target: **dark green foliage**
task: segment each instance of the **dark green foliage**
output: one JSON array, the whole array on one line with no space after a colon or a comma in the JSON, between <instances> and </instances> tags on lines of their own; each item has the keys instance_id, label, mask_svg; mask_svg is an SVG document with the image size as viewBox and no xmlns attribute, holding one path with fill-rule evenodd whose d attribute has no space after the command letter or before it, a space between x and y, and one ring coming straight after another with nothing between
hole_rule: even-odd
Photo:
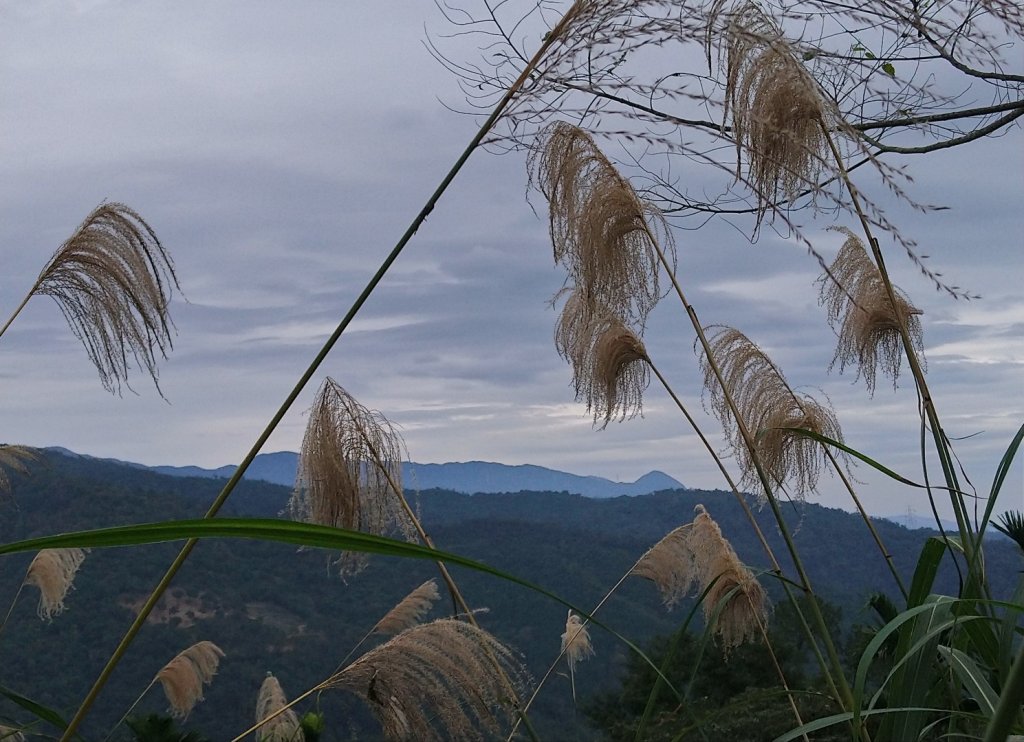
<instances>
[{"instance_id":1,"label":"dark green foliage","mask_svg":"<svg viewBox=\"0 0 1024 742\"><path fill-rule=\"evenodd\" d=\"M324 714L313 711L309 711L300 719L300 723L303 733L305 742L319 742L324 732L326 725Z\"/></svg>"},{"instance_id":2,"label":"dark green foliage","mask_svg":"<svg viewBox=\"0 0 1024 742\"><path fill-rule=\"evenodd\" d=\"M193 731L186 732L179 729L171 717L157 714L150 714L144 717L133 717L126 720L126 724L131 732L130 742L208 742L208 740L197 732Z\"/></svg>"},{"instance_id":3,"label":"dark green foliage","mask_svg":"<svg viewBox=\"0 0 1024 742\"><path fill-rule=\"evenodd\" d=\"M664 664L673 640L666 636L656 637L645 649L649 657L664 670L671 684L684 695L682 703L667 690L661 690L642 739L651 742L678 739L741 740L753 742L770 740L796 726L795 718L766 645L760 642L741 645L726 656L717 646L708 643L701 652L702 635L686 633L676 637L677 647L667 668ZM797 704L804 721L838 711L821 692L821 684L813 670L813 662L792 608L786 603L778 608L769 633L772 647L790 688L798 691ZM634 740L656 679L655 671L639 658L630 657L619 689L594 696L585 707L594 727L610 742ZM821 606L830 625L840 626L840 612L835 606ZM826 735L811 737L817 740L845 739Z\"/></svg>"}]
</instances>

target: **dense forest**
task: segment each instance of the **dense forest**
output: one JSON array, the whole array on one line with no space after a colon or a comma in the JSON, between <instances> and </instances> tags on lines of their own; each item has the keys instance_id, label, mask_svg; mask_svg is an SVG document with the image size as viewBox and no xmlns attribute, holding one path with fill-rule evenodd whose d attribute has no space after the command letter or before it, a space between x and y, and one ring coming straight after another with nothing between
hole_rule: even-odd
<instances>
[{"instance_id":1,"label":"dense forest","mask_svg":"<svg viewBox=\"0 0 1024 742\"><path fill-rule=\"evenodd\" d=\"M240 540L209 540L201 544L111 680L111 685L85 729L85 738L102 737L172 656L197 641L211 640L226 652L219 672L185 725L213 740L229 740L252 724L258 688L269 670L293 697L328 676L384 613L437 571L430 562L374 557L363 571L343 581L328 572L328 554L279 544ZM553 492L470 495L428 489L415 495L425 526L441 549L480 560L548 589L589 611L645 550L704 504L745 561L757 571L763 558L734 498L721 492L682 490L600 500ZM175 554L175 543L92 551L82 565L64 613L46 622L36 617L37 590L26 586L0 634L0 686L61 711L74 710L133 615ZM31 466L31 476L14 475L0 512L0 538L6 541L85 528L200 516L220 485L216 480L170 477L113 463L49 453ZM842 643L856 647L862 628L877 622L867 604L872 592L892 581L856 515L805 503L792 514L802 523L795 536ZM543 739L595 738L602 729L613 738L631 723L630 687L644 672L626 646L606 630L591 627L595 655L575 668L576 708L565 671L557 672L538 699L530 719ZM557 655L565 618L564 607L524 587L512 586L470 569L453 569L484 627L520 653L533 677L540 678ZM657 654L688 617L692 602L666 610L649 582L631 577L597 614L602 623ZM738 699L776 707L785 700L752 690L774 681L756 644L726 658L712 646L704 654L693 709L709 713ZM329 691L317 701L327 723L324 740L374 739L376 725L357 699ZM243 482L226 515L276 517L287 503L288 488L255 481ZM902 574L909 575L928 533L877 522ZM1004 596L1022 565L1009 541L993 544L986 555L995 593ZM805 648L786 641L789 606L780 606L773 619L786 662L813 687ZM0 601L14 599L32 554L6 556L0 576ZM696 618L672 675L689 673L702 631ZM168 705L158 686L149 691L134 713L164 712ZM936 587L955 589L957 573L945 568ZM18 721L26 716L14 703L5 703L0 715ZM430 616L452 612L443 595ZM780 586L765 577L767 591L778 603ZM758 514L767 535L775 537L766 513ZM778 713L784 730L792 719Z\"/></svg>"}]
</instances>

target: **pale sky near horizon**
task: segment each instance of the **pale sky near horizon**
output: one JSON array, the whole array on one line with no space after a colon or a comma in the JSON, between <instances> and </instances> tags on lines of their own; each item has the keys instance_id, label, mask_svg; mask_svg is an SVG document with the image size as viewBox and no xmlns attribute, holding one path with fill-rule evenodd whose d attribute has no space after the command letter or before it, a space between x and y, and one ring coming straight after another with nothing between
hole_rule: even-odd
<instances>
[{"instance_id":1,"label":"pale sky near horizon","mask_svg":"<svg viewBox=\"0 0 1024 742\"><path fill-rule=\"evenodd\" d=\"M0 439L150 464L220 466L241 460L320 346L475 131L477 120L448 110L462 101L455 82L422 45L448 30L432 3L219 2L166 4L95 0L24 3L0 1L0 310L7 319L57 245L103 200L124 201L146 217L172 255L186 299L174 298L175 348L159 370L166 403L139 372L122 399L105 392L53 300L36 296L0 342ZM661 388L651 384L642 417L596 430L570 387L570 372L552 346L555 313L547 304L565 278L553 265L541 198L527 200L523 156L479 151L473 157L263 450L297 450L314 390L326 374L401 428L412 460L422 462L482 460L530 464L630 481L656 468L694 487L722 488L721 477ZM983 296L968 303L938 293L898 251L889 261L897 281L923 311L929 377L941 414L977 490L986 492L1001 454L1024 419L1021 374L1024 365L1023 136L1016 128L1003 137L906 161L918 200L951 208L926 215L892 203L889 211L949 280ZM678 232L680 273L704 322L735 325L764 347L796 386L831 398L850 444L915 480L921 481L915 394L908 375L896 391L882 379L873 397L850 374L827 373L835 338L817 301L817 265L796 242L766 230L755 245L726 223L712 223L702 230ZM691 328L670 296L655 310L645 339L652 356L717 446L720 427L703 412ZM861 498L878 515L928 511L922 496L860 468ZM808 234L824 255L834 255L842 238L824 230L836 217L825 212ZM1024 479L1019 461L1011 474L1002 507L1022 507ZM849 510L850 502L826 475L817 502Z\"/></svg>"}]
</instances>

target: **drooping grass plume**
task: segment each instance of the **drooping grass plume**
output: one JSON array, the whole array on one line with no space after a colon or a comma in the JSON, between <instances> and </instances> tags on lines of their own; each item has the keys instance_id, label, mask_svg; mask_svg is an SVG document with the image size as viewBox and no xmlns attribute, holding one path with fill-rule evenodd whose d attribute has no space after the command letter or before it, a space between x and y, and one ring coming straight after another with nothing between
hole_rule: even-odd
<instances>
[{"instance_id":1,"label":"drooping grass plume","mask_svg":"<svg viewBox=\"0 0 1024 742\"><path fill-rule=\"evenodd\" d=\"M891 378L895 389L900 372L905 351L900 327L904 327L919 357L923 349L923 337L920 319L921 311L912 305L906 295L894 286L895 304L891 301L882 276L859 238L847 227L833 227L834 231L842 233L846 238L829 270L832 277L821 275L819 301L827 310L830 324L838 334L838 343L830 369L838 365L840 373L848 366L856 366L858 378L863 378L870 393L874 393L878 371Z\"/></svg>"},{"instance_id":2,"label":"drooping grass plume","mask_svg":"<svg viewBox=\"0 0 1024 742\"><path fill-rule=\"evenodd\" d=\"M89 549L74 548L42 549L29 564L24 584L37 586L41 592L37 612L41 619L49 621L53 616L61 614L65 608L64 600L72 585L77 572Z\"/></svg>"},{"instance_id":3,"label":"drooping grass plume","mask_svg":"<svg viewBox=\"0 0 1024 742\"><path fill-rule=\"evenodd\" d=\"M710 622L717 607L725 600L714 629L725 652L761 634L761 629L767 622L769 605L766 593L752 573L740 561L731 545L724 537L719 526L710 516L702 505L698 504L695 509L698 514L693 521L690 536L691 547L698 570L700 587L704 590L710 586L702 607L706 620Z\"/></svg>"},{"instance_id":4,"label":"drooping grass plume","mask_svg":"<svg viewBox=\"0 0 1024 742\"><path fill-rule=\"evenodd\" d=\"M709 515L703 505L698 504L695 509L697 514L692 522L674 529L644 554L634 567L631 573L651 580L656 584L666 605L670 607L692 590L699 592L709 590L701 607L709 626L720 603L729 596L712 628L726 651L760 634L766 624L769 607L766 594L752 573L742 563L714 520Z\"/></svg>"},{"instance_id":5,"label":"drooping grass plume","mask_svg":"<svg viewBox=\"0 0 1024 742\"><path fill-rule=\"evenodd\" d=\"M25 446L8 444L0 444L0 493L9 492L11 485L9 472L27 473L27 463L38 458L38 454L35 450Z\"/></svg>"},{"instance_id":6,"label":"drooping grass plume","mask_svg":"<svg viewBox=\"0 0 1024 742\"><path fill-rule=\"evenodd\" d=\"M660 298L658 248L674 255L673 239L664 217L656 207L640 199L631 186L598 148L588 133L566 122L553 122L540 133L529 160L530 180L549 201L549 226L556 262L563 264L569 272L570 282L583 291L588 301L594 301L627 324L642 329L649 313Z\"/></svg>"},{"instance_id":7,"label":"drooping grass plume","mask_svg":"<svg viewBox=\"0 0 1024 742\"><path fill-rule=\"evenodd\" d=\"M319 390L310 413L300 452L296 484L287 509L295 520L383 535L398 531L411 536L411 526L394 487L401 487L401 468L404 446L398 432L381 414L363 407L336 382L328 376ZM358 572L367 562L364 554L343 554L335 562L343 576Z\"/></svg>"},{"instance_id":8,"label":"drooping grass plume","mask_svg":"<svg viewBox=\"0 0 1024 742\"><path fill-rule=\"evenodd\" d=\"M209 684L216 673L224 653L217 645L209 641L200 641L178 654L157 673L156 678L161 684L169 702L171 715L178 719L185 719L197 703L203 699L203 686Z\"/></svg>"},{"instance_id":9,"label":"drooping grass plume","mask_svg":"<svg viewBox=\"0 0 1024 742\"><path fill-rule=\"evenodd\" d=\"M272 673L268 672L262 684L257 698L256 719L258 723L273 715L275 716L256 730L256 742L303 742L304 736L297 714L290 708L281 711L287 704L287 700L279 681Z\"/></svg>"},{"instance_id":10,"label":"drooping grass plume","mask_svg":"<svg viewBox=\"0 0 1024 742\"><path fill-rule=\"evenodd\" d=\"M736 147L738 178L745 151L748 162L747 180L757 197L759 219L775 204L784 199L792 199L805 190L815 190L825 166L828 144L823 123L834 119L832 108L823 98L814 80L797 58L777 27L755 3L745 2L728 15L729 20L725 30L725 117L732 116L732 132Z\"/></svg>"},{"instance_id":11,"label":"drooping grass plume","mask_svg":"<svg viewBox=\"0 0 1024 742\"><path fill-rule=\"evenodd\" d=\"M595 424L603 419L603 427L616 418L622 420L634 417L642 412L642 396L649 384L650 374L646 349L638 336L609 312L583 299L581 291L577 289L570 294L564 305L555 336L556 349L573 367L573 381L577 400L586 402L588 413L593 413Z\"/></svg>"},{"instance_id":12,"label":"drooping grass plume","mask_svg":"<svg viewBox=\"0 0 1024 742\"><path fill-rule=\"evenodd\" d=\"M381 619L373 628L372 633L395 635L419 623L433 605L440 597L436 581L432 578L421 585L404 598Z\"/></svg>"},{"instance_id":13,"label":"drooping grass plume","mask_svg":"<svg viewBox=\"0 0 1024 742\"><path fill-rule=\"evenodd\" d=\"M43 269L30 292L0 333L5 330L33 295L49 295L56 301L98 372L104 388L113 393L120 393L123 385L128 386L128 371L132 361L149 374L159 390L157 360L166 357L172 346L173 326L168 310L172 292L180 289L171 259L151 227L132 208L120 203L104 203L93 210L67 241L60 246Z\"/></svg>"},{"instance_id":14,"label":"drooping grass plume","mask_svg":"<svg viewBox=\"0 0 1024 742\"><path fill-rule=\"evenodd\" d=\"M452 619L442 619L408 629L365 654L325 683L325 687L347 690L359 696L382 723L384 739L428 741L433 740L478 740L497 733L511 720L509 678L518 686L525 682L525 672L513 652L488 633L468 623Z\"/></svg>"},{"instance_id":15,"label":"drooping grass plume","mask_svg":"<svg viewBox=\"0 0 1024 742\"><path fill-rule=\"evenodd\" d=\"M774 484L787 486L792 496L801 499L814 490L825 461L824 449L818 442L793 432L797 429L806 429L842 442L842 431L834 411L810 395L793 391L778 368L758 346L737 329L718 326L709 336L709 346L722 378L721 384L706 355L700 355L705 389L708 393L712 410L721 422L726 437L743 473L741 485L757 491L760 479L753 461L755 456ZM751 452L737 424L723 389L724 383L737 410L755 441L755 451Z\"/></svg>"}]
</instances>

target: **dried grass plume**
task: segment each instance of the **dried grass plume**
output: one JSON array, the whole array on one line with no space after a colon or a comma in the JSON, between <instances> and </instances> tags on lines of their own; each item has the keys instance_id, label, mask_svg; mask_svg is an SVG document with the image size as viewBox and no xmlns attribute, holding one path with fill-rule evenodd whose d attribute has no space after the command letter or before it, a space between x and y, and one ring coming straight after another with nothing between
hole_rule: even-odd
<instances>
[{"instance_id":1,"label":"dried grass plume","mask_svg":"<svg viewBox=\"0 0 1024 742\"><path fill-rule=\"evenodd\" d=\"M642 329L649 313L660 298L658 250L664 251L667 259L674 263L674 242L664 217L655 206L640 199L626 179L620 174L585 131L565 122L554 122L541 131L529 160L530 180L549 201L549 227L556 262L563 264L569 272L570 282L581 289L589 301L596 302L627 324Z\"/></svg>"},{"instance_id":2,"label":"dried grass plume","mask_svg":"<svg viewBox=\"0 0 1024 742\"><path fill-rule=\"evenodd\" d=\"M602 310L582 298L578 288L570 294L564 305L555 336L555 344L559 354L569 362L573 370L573 382L577 400L586 402L588 413L593 413L595 424L603 420L602 428L614 419L625 420L642 413L642 395L649 385L650 377L649 361L645 347L637 334L606 310Z\"/></svg>"},{"instance_id":3,"label":"dried grass plume","mask_svg":"<svg viewBox=\"0 0 1024 742\"><path fill-rule=\"evenodd\" d=\"M347 690L359 696L382 723L384 739L428 741L433 740L478 740L497 735L511 721L511 708L525 678L525 671L513 653L490 634L463 621L443 619L411 628L368 652L332 678L328 687Z\"/></svg>"},{"instance_id":4,"label":"dried grass plume","mask_svg":"<svg viewBox=\"0 0 1024 742\"><path fill-rule=\"evenodd\" d=\"M40 591L40 596L37 612L41 619L49 621L53 616L61 614L65 608L64 600L73 583L78 570L89 550L78 548L65 548L63 549L43 549L33 559L29 566L24 583L38 587Z\"/></svg>"},{"instance_id":5,"label":"dried grass plume","mask_svg":"<svg viewBox=\"0 0 1024 742\"><path fill-rule=\"evenodd\" d=\"M574 670L577 663L594 655L594 651L588 630L581 618L570 610L567 615L565 630L561 637L561 648L565 655L570 668Z\"/></svg>"},{"instance_id":6,"label":"dried grass plume","mask_svg":"<svg viewBox=\"0 0 1024 742\"><path fill-rule=\"evenodd\" d=\"M817 86L777 27L754 2L745 2L727 15L724 49L720 55L725 57L725 116L732 115L732 135L736 145L738 178L744 151L749 162L747 181L757 197L759 217L783 199L793 199L805 190L815 191L826 162L827 138L824 127L835 118L831 106L823 99ZM709 37L709 55L713 37Z\"/></svg>"},{"instance_id":7,"label":"dried grass plume","mask_svg":"<svg viewBox=\"0 0 1024 742\"><path fill-rule=\"evenodd\" d=\"M690 592L708 591L702 604L705 621L714 630L725 652L759 635L767 622L769 606L766 594L752 573L741 562L719 526L699 503L695 509L697 514L692 522L676 528L641 557L631 573L655 581L665 603L669 607Z\"/></svg>"},{"instance_id":8,"label":"dried grass plume","mask_svg":"<svg viewBox=\"0 0 1024 742\"><path fill-rule=\"evenodd\" d=\"M224 653L218 646L209 641L200 641L178 654L157 673L156 678L161 684L169 702L171 715L178 719L186 718L198 702L203 700L203 686L209 684L216 673Z\"/></svg>"},{"instance_id":9,"label":"dried grass plume","mask_svg":"<svg viewBox=\"0 0 1024 742\"><path fill-rule=\"evenodd\" d=\"M834 227L847 238L829 269L832 279L826 274L818 278L821 285L819 300L827 309L830 325L837 331L838 343L830 369L838 365L840 373L848 366L856 366L858 377L862 377L870 393L874 393L878 371L891 378L895 389L905 353L900 328L904 326L919 356L923 348L923 335L919 316L922 312L911 304L905 294L893 286L896 301L894 307L880 272L857 236L846 227Z\"/></svg>"},{"instance_id":10,"label":"dried grass plume","mask_svg":"<svg viewBox=\"0 0 1024 742\"><path fill-rule=\"evenodd\" d=\"M656 585L666 607L670 608L689 593L696 579L697 573L695 559L690 543L690 533L693 525L688 523L674 529L660 540L641 557L631 571L631 574L653 581Z\"/></svg>"},{"instance_id":11,"label":"dried grass plume","mask_svg":"<svg viewBox=\"0 0 1024 742\"><path fill-rule=\"evenodd\" d=\"M431 579L421 585L404 598L381 619L373 628L373 633L389 635L395 635L418 624L440 597L436 581Z\"/></svg>"},{"instance_id":12,"label":"dried grass plume","mask_svg":"<svg viewBox=\"0 0 1024 742\"><path fill-rule=\"evenodd\" d=\"M272 719L258 728L256 732L256 742L303 742L304 736L297 714L290 708L276 714ZM262 684L257 698L256 719L258 723L279 711L287 705L287 700L279 681L272 673L268 672Z\"/></svg>"},{"instance_id":13,"label":"dried grass plume","mask_svg":"<svg viewBox=\"0 0 1024 742\"><path fill-rule=\"evenodd\" d=\"M329 376L320 387L310 413L300 452L296 484L288 506L291 516L297 520L385 536L397 530L407 537L411 536L411 526L401 506L401 463L404 457L404 445L398 432L381 414L363 407ZM367 562L364 554L344 554L335 561L343 576L358 572Z\"/></svg>"},{"instance_id":14,"label":"dried grass plume","mask_svg":"<svg viewBox=\"0 0 1024 742\"><path fill-rule=\"evenodd\" d=\"M692 524L691 546L698 569L698 578L702 591L710 586L703 604L705 619L709 626L714 620L714 629L725 652L760 635L767 622L769 606L766 593L752 573L741 562L730 544L723 535L720 528L701 504L695 507L697 514ZM713 614L720 610L716 622Z\"/></svg>"},{"instance_id":15,"label":"dried grass plume","mask_svg":"<svg viewBox=\"0 0 1024 742\"><path fill-rule=\"evenodd\" d=\"M173 325L167 309L174 289L180 290L171 259L152 229L134 210L121 203L105 203L93 210L67 241L61 245L43 269L30 295L49 295L56 301L98 372L105 389L118 394L127 382L131 359L149 374L159 390L157 357L165 358L172 347Z\"/></svg>"},{"instance_id":16,"label":"dried grass plume","mask_svg":"<svg viewBox=\"0 0 1024 742\"><path fill-rule=\"evenodd\" d=\"M763 490L755 465L755 455L772 484L786 487L792 496L801 499L815 490L825 460L824 448L816 441L793 431L797 429L806 429L841 442L843 438L841 428L833 409L810 395L793 391L780 370L761 349L741 332L732 327L707 328L711 353L721 373L724 389L706 355L701 355L701 364L711 409L720 421L727 439L743 473L741 484L755 491ZM751 452L728 403L726 392L730 395L746 428L754 439L755 451Z\"/></svg>"}]
</instances>

